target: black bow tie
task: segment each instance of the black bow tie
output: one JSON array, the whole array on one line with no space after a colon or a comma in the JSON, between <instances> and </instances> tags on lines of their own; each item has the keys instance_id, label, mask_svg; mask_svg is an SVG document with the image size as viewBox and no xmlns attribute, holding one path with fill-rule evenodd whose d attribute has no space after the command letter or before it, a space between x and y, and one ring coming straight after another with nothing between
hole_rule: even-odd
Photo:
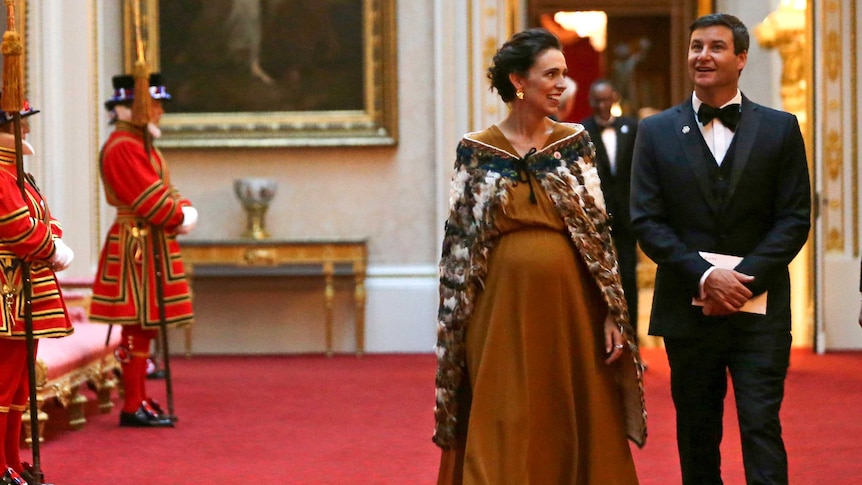
<instances>
[{"instance_id":1,"label":"black bow tie","mask_svg":"<svg viewBox=\"0 0 862 485\"><path fill-rule=\"evenodd\" d=\"M734 132L740 117L740 104L731 104L719 109L708 105L704 103L700 107L697 114L699 122L704 126L710 123L713 119L718 118L724 126Z\"/></svg>"}]
</instances>

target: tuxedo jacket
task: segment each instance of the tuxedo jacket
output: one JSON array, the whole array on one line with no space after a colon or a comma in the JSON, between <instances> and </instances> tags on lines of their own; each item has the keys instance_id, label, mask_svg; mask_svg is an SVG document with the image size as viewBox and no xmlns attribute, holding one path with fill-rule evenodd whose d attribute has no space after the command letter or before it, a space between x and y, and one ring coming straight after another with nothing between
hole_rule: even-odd
<instances>
[{"instance_id":1,"label":"tuxedo jacket","mask_svg":"<svg viewBox=\"0 0 862 485\"><path fill-rule=\"evenodd\" d=\"M808 238L811 203L809 176L803 139L795 116L759 105L743 96L740 120L727 156L732 161L726 174L723 201L715 194L716 163L708 149L696 121L690 98L684 103L640 121L633 163L631 212L633 228L644 253L658 264L649 334L681 338L696 337L710 325L729 324L738 326L740 331L772 331L790 329L790 286L788 266ZM743 257L735 270L756 278L748 286L755 295L768 291L766 316L740 312L727 317L705 317L701 308L691 305L692 297L699 295L699 280L710 265L697 252L706 251Z\"/></svg>"},{"instance_id":2,"label":"tuxedo jacket","mask_svg":"<svg viewBox=\"0 0 862 485\"><path fill-rule=\"evenodd\" d=\"M616 132L617 141L616 146L616 174L612 173L609 157L601 135L604 128L597 123L595 117L591 116L583 120L582 124L586 128L595 147L595 155L594 159L601 181L601 186L608 212L612 215L613 238L629 241L634 245L634 236L631 230L629 207L630 203L631 167L637 131L637 120L626 117L619 117L614 120L613 127Z\"/></svg>"}]
</instances>

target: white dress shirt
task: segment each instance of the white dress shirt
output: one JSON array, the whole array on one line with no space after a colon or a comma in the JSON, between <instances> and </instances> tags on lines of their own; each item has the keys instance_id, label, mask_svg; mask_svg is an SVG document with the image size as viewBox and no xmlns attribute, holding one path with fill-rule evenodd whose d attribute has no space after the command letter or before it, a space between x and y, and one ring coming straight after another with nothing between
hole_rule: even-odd
<instances>
[{"instance_id":1,"label":"white dress shirt","mask_svg":"<svg viewBox=\"0 0 862 485\"><path fill-rule=\"evenodd\" d=\"M616 165L617 137L616 129L612 126L607 126L602 129L601 136L606 152L610 166L611 173L616 176ZM613 117L609 122L613 123Z\"/></svg>"},{"instance_id":2,"label":"white dress shirt","mask_svg":"<svg viewBox=\"0 0 862 485\"><path fill-rule=\"evenodd\" d=\"M734 136L734 132L722 124L718 118L714 118L711 122L704 126L698 121L697 125L710 151L718 164L721 165ZM730 104L741 104L742 99L741 92L737 89L736 95L729 101L718 108L722 108ZM692 105L696 115L703 102L694 93L692 99Z\"/></svg>"}]
</instances>

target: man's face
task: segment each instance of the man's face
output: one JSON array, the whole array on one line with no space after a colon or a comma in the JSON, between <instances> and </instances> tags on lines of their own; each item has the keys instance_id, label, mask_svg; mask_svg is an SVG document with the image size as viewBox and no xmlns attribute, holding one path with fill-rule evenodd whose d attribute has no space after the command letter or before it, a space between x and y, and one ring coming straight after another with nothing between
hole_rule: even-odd
<instances>
[{"instance_id":1,"label":"man's face","mask_svg":"<svg viewBox=\"0 0 862 485\"><path fill-rule=\"evenodd\" d=\"M12 121L9 121L0 125L0 133L5 133L14 135L15 131L14 124ZM26 118L22 117L20 120L22 139L30 132L30 127L29 122Z\"/></svg>"},{"instance_id":2,"label":"man's face","mask_svg":"<svg viewBox=\"0 0 862 485\"><path fill-rule=\"evenodd\" d=\"M164 112L161 100L157 99L150 98L150 108L149 106L150 123L154 124L158 126L162 115Z\"/></svg>"},{"instance_id":3,"label":"man's face","mask_svg":"<svg viewBox=\"0 0 862 485\"><path fill-rule=\"evenodd\" d=\"M718 25L695 30L691 33L688 55L688 67L689 75L698 93L723 93L737 90L739 75L747 60L747 52L734 53L734 45L732 31L726 26Z\"/></svg>"},{"instance_id":4,"label":"man's face","mask_svg":"<svg viewBox=\"0 0 862 485\"><path fill-rule=\"evenodd\" d=\"M608 121L611 117L611 109L614 103L618 101L617 93L613 90L611 86L607 84L598 84L591 89L589 100L594 116L601 121Z\"/></svg>"}]
</instances>

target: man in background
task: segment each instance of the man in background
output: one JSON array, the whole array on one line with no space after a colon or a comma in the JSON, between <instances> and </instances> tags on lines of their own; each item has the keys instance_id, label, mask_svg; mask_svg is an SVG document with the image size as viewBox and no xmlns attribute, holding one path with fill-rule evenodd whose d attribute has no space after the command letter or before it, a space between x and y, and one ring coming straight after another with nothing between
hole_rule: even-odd
<instances>
[{"instance_id":1,"label":"man in background","mask_svg":"<svg viewBox=\"0 0 862 485\"><path fill-rule=\"evenodd\" d=\"M605 200L606 206L611 217L612 235L619 263L623 288L628 306L630 321L637 337L638 303L637 274L637 245L635 236L632 231L629 207L630 201L630 187L632 160L637 128L637 120L627 117L614 117L611 112L612 106L620 101L619 95L610 81L599 79L592 84L589 91L589 99L592 115L582 121L594 144L596 153L594 161L597 167Z\"/></svg>"}]
</instances>

